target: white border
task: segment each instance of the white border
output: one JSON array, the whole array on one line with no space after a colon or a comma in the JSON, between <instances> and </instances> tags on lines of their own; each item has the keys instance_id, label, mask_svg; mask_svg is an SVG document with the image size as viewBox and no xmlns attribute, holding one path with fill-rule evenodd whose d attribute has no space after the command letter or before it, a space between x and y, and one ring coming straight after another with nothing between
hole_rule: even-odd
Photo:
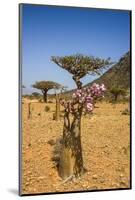
<instances>
[{"instance_id":1,"label":"white border","mask_svg":"<svg viewBox=\"0 0 135 200\"><path fill-rule=\"evenodd\" d=\"M69 1L61 0L31 0L26 1L12 0L2 0L0 6L0 48L1 52L0 61L0 84L1 88L0 107L0 136L1 134L0 143L0 199L17 199L21 198L17 196L18 182L18 3L37 3L55 5L66 5L86 7L107 8L124 9L128 9L132 10L132 27L133 31L132 35L133 37L132 42L133 64L132 75L135 74L135 34L135 4L134 0L73 0L67 0ZM28 199L35 198L41 199L45 198L50 199L66 199L70 198L70 200L75 199L82 198L101 199L99 200L106 199L133 199L135 184L135 148L133 148L133 161L132 159L133 167L133 179L133 190L121 191L96 192L69 194L51 195L47 196L23 197ZM133 132L133 147L135 147L135 135ZM133 98L132 102L135 102L134 91L132 94ZM135 113L134 103L132 107L132 112ZM134 77L132 78L133 82L132 85L135 85ZM135 126L132 122L133 126L133 131ZM133 114L133 122L135 118Z\"/></svg>"}]
</instances>

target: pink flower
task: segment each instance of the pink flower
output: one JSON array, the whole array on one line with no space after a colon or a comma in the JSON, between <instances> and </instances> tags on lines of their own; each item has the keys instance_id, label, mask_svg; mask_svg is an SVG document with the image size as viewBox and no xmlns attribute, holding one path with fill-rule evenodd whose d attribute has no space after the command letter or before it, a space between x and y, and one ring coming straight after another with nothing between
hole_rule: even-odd
<instances>
[{"instance_id":1,"label":"pink flower","mask_svg":"<svg viewBox=\"0 0 135 200\"><path fill-rule=\"evenodd\" d=\"M93 104L89 103L87 103L86 106L87 111L89 111L89 112L93 110Z\"/></svg>"},{"instance_id":2,"label":"pink flower","mask_svg":"<svg viewBox=\"0 0 135 200\"><path fill-rule=\"evenodd\" d=\"M91 96L87 96L86 98L86 102L88 102L92 103L93 99Z\"/></svg>"},{"instance_id":3,"label":"pink flower","mask_svg":"<svg viewBox=\"0 0 135 200\"><path fill-rule=\"evenodd\" d=\"M75 98L76 98L76 93L73 93L72 97Z\"/></svg>"},{"instance_id":4,"label":"pink flower","mask_svg":"<svg viewBox=\"0 0 135 200\"><path fill-rule=\"evenodd\" d=\"M104 84L100 84L102 85L100 87L102 91L105 91L106 89Z\"/></svg>"},{"instance_id":5,"label":"pink flower","mask_svg":"<svg viewBox=\"0 0 135 200\"><path fill-rule=\"evenodd\" d=\"M103 97L104 93L104 92L106 89L104 84L99 84L93 83L91 86L80 89L78 89L73 93L72 98L70 101L60 100L61 105L65 107L64 108L69 112L72 113L77 111L77 106L75 105L79 104L86 110L84 111L90 112L92 111L94 107L93 106L93 102L94 98L96 98Z\"/></svg>"}]
</instances>

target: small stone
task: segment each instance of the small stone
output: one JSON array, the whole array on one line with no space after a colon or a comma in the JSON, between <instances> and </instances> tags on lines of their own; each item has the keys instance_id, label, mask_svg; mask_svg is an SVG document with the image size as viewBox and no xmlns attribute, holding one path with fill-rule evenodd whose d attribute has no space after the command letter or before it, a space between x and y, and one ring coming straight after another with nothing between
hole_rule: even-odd
<instances>
[{"instance_id":1,"label":"small stone","mask_svg":"<svg viewBox=\"0 0 135 200\"><path fill-rule=\"evenodd\" d=\"M105 181L104 177L103 179L102 177L100 180L100 183L104 183Z\"/></svg>"},{"instance_id":2,"label":"small stone","mask_svg":"<svg viewBox=\"0 0 135 200\"><path fill-rule=\"evenodd\" d=\"M108 167L112 165L109 163L105 165L107 166L105 167Z\"/></svg>"},{"instance_id":3,"label":"small stone","mask_svg":"<svg viewBox=\"0 0 135 200\"><path fill-rule=\"evenodd\" d=\"M122 174L118 175L122 178L125 176Z\"/></svg>"},{"instance_id":4,"label":"small stone","mask_svg":"<svg viewBox=\"0 0 135 200\"><path fill-rule=\"evenodd\" d=\"M29 182L27 182L26 181L25 186L28 186L29 184Z\"/></svg>"},{"instance_id":5,"label":"small stone","mask_svg":"<svg viewBox=\"0 0 135 200\"><path fill-rule=\"evenodd\" d=\"M42 180L46 178L44 176L40 176L39 178L38 176L38 180Z\"/></svg>"},{"instance_id":6,"label":"small stone","mask_svg":"<svg viewBox=\"0 0 135 200\"><path fill-rule=\"evenodd\" d=\"M31 143L29 143L28 146L29 148L31 145Z\"/></svg>"},{"instance_id":7,"label":"small stone","mask_svg":"<svg viewBox=\"0 0 135 200\"><path fill-rule=\"evenodd\" d=\"M116 188L120 186L120 184L118 183L112 183L111 186Z\"/></svg>"},{"instance_id":8,"label":"small stone","mask_svg":"<svg viewBox=\"0 0 135 200\"><path fill-rule=\"evenodd\" d=\"M27 171L27 174L31 174L32 172L31 171Z\"/></svg>"},{"instance_id":9,"label":"small stone","mask_svg":"<svg viewBox=\"0 0 135 200\"><path fill-rule=\"evenodd\" d=\"M120 184L118 183L116 183L116 187L120 187Z\"/></svg>"},{"instance_id":10,"label":"small stone","mask_svg":"<svg viewBox=\"0 0 135 200\"><path fill-rule=\"evenodd\" d=\"M114 182L110 185L113 187L116 185Z\"/></svg>"},{"instance_id":11,"label":"small stone","mask_svg":"<svg viewBox=\"0 0 135 200\"><path fill-rule=\"evenodd\" d=\"M56 144L56 142L52 139L47 142L47 143L51 145L51 146Z\"/></svg>"},{"instance_id":12,"label":"small stone","mask_svg":"<svg viewBox=\"0 0 135 200\"><path fill-rule=\"evenodd\" d=\"M33 188L33 191L36 192L36 188Z\"/></svg>"},{"instance_id":13,"label":"small stone","mask_svg":"<svg viewBox=\"0 0 135 200\"><path fill-rule=\"evenodd\" d=\"M125 186L126 184L126 180L124 179L120 181L120 185L121 185Z\"/></svg>"},{"instance_id":14,"label":"small stone","mask_svg":"<svg viewBox=\"0 0 135 200\"><path fill-rule=\"evenodd\" d=\"M98 188L98 187L94 185L95 186L93 186L89 189L93 190Z\"/></svg>"},{"instance_id":15,"label":"small stone","mask_svg":"<svg viewBox=\"0 0 135 200\"><path fill-rule=\"evenodd\" d=\"M52 176L52 173L50 171L49 176Z\"/></svg>"},{"instance_id":16,"label":"small stone","mask_svg":"<svg viewBox=\"0 0 135 200\"><path fill-rule=\"evenodd\" d=\"M31 177L26 177L28 182L29 181L31 180Z\"/></svg>"},{"instance_id":17,"label":"small stone","mask_svg":"<svg viewBox=\"0 0 135 200\"><path fill-rule=\"evenodd\" d=\"M97 174L95 174L91 177L94 179L97 179L98 178Z\"/></svg>"}]
</instances>

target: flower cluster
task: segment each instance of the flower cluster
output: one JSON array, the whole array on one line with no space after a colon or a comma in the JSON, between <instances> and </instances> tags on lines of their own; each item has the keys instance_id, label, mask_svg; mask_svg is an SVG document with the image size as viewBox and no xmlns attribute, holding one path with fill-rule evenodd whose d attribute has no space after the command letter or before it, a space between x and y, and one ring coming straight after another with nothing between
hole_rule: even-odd
<instances>
[{"instance_id":1,"label":"flower cluster","mask_svg":"<svg viewBox=\"0 0 135 200\"><path fill-rule=\"evenodd\" d=\"M73 94L72 96L72 100L68 101L62 100L60 100L61 105L65 107L64 108L69 112L72 113L76 112L78 108L77 105L79 105L79 107L82 107L84 112L91 112L93 109L93 105L95 97L96 98L103 97L104 93L106 89L104 85L104 84L99 85L99 84L94 83L94 84L91 85L93 86L86 87L81 89L77 89Z\"/></svg>"},{"instance_id":2,"label":"flower cluster","mask_svg":"<svg viewBox=\"0 0 135 200\"><path fill-rule=\"evenodd\" d=\"M99 84L94 83L88 90L89 90L92 96L98 97L102 97L106 89L104 84L99 85Z\"/></svg>"}]
</instances>

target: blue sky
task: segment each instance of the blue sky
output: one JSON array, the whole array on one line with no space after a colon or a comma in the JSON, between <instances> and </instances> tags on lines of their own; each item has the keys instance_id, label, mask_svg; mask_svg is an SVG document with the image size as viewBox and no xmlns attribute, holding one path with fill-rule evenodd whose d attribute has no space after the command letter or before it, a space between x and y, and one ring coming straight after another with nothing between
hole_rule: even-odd
<instances>
[{"instance_id":1,"label":"blue sky","mask_svg":"<svg viewBox=\"0 0 135 200\"><path fill-rule=\"evenodd\" d=\"M30 93L37 90L31 88L31 85L37 81L44 80L51 80L67 86L68 86L68 89L75 88L75 85L71 74L57 66L56 64L51 61L51 56L61 56L74 54L79 53L90 55L97 56L105 58L110 57L114 61L116 61L130 49L130 15L129 11L117 11L96 9L80 8L59 7L51 6L36 6L25 4L22 11L22 81L25 86L24 93ZM82 79L83 83L85 84L98 77L91 77L89 75Z\"/></svg>"}]
</instances>

